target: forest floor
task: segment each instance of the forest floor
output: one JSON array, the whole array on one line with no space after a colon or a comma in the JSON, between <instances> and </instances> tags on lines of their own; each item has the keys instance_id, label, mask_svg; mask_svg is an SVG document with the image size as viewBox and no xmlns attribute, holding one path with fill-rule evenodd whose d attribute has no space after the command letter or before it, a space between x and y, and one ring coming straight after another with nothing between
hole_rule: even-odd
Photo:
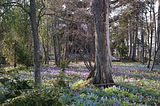
<instances>
[{"instance_id":1,"label":"forest floor","mask_svg":"<svg viewBox=\"0 0 160 106\"><path fill-rule=\"evenodd\" d=\"M155 66L155 67L152 72L151 70L150 72L150 69L145 65L143 65L137 62L126 63L118 62L113 62L112 68L113 70L113 75L116 76L127 76L135 78L138 77L136 78L141 78L152 79L159 80L160 82L160 66ZM86 78L88 76L89 72L87 68L85 66L83 62L80 62L76 63L71 63L69 66L69 68L66 68L65 71L66 74L71 74L79 76L83 78ZM56 75L60 73L60 68L54 67L55 66L52 66L48 67L44 67L42 72L45 76L45 74Z\"/></svg>"},{"instance_id":2,"label":"forest floor","mask_svg":"<svg viewBox=\"0 0 160 106\"><path fill-rule=\"evenodd\" d=\"M127 106L135 104L134 103L134 102L138 104L145 104L146 106L155 104L160 103L160 67L156 65L153 71L149 71L149 69L144 65L137 62L126 63L120 62L113 62L113 78L115 82L116 86L116 87L110 90L106 90L107 92L111 92L111 94L108 94L113 98L120 98L119 102L120 101L127 101L127 98L129 103L129 104L124 105L125 103L122 105ZM69 84L72 88L76 90L77 89L81 90L84 88L90 88L90 86L86 87L87 86L83 86L87 83L85 79L86 79L89 74L89 72L86 68L83 62L79 62L77 63L71 63L67 69L63 72L68 76L72 76L72 77L70 81L71 83ZM57 75L61 72L59 68L51 67L45 67L42 72L45 79L45 76L49 75L49 76L53 75ZM134 99L133 101L133 98L138 98L138 100ZM88 94L86 97L89 96ZM104 96L103 94L102 98ZM95 96L95 91L94 94ZM84 93L79 93L82 94Z\"/></svg>"},{"instance_id":3,"label":"forest floor","mask_svg":"<svg viewBox=\"0 0 160 106\"><path fill-rule=\"evenodd\" d=\"M160 68L158 65L153 71L149 71L149 69L145 67L147 66L141 64L137 62L126 63L118 62L113 62L113 78L116 85L112 87L103 89L98 89L93 86L90 82L90 80L86 80L87 76L89 75L89 71L86 68L83 62L80 62L76 63L71 63L68 68L66 68L62 73L61 69L51 64L48 66L43 66L42 71L43 88L55 86L55 81L59 80L63 80L67 84L67 88L64 88L63 93L60 97L56 97L61 100L61 103L70 105L75 106L112 106L110 105L117 106L159 106L160 100ZM33 81L34 76L32 67L31 69L26 69L22 67L19 68L13 69L12 70L12 71L6 74L1 74L1 78L7 76L8 79L10 75L14 78L17 77L19 81L20 80L29 80ZM2 86L0 83L0 88L4 88L0 91L0 94L2 90L4 92L8 92L9 91L4 91L8 85L8 83L7 82L7 86ZM8 67L9 68L5 68L5 71L10 70L12 69ZM69 91L70 92L66 92L66 89L68 89Z\"/></svg>"}]
</instances>

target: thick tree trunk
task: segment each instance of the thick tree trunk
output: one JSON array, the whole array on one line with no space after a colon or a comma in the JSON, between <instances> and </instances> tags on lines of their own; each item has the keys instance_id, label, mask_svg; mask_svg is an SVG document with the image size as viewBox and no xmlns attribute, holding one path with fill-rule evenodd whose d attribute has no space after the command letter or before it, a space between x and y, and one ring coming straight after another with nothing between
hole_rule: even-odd
<instances>
[{"instance_id":1,"label":"thick tree trunk","mask_svg":"<svg viewBox=\"0 0 160 106\"><path fill-rule=\"evenodd\" d=\"M93 11L95 18L95 29L96 27L95 45L96 51L95 56L96 70L94 79L93 83L99 87L101 86L105 87L113 85L114 82L112 78L112 74L111 57L110 45L109 32L109 0L94 0L93 3Z\"/></svg>"},{"instance_id":2,"label":"thick tree trunk","mask_svg":"<svg viewBox=\"0 0 160 106\"><path fill-rule=\"evenodd\" d=\"M40 61L40 53L39 55L40 51L39 41L38 32L37 18L36 15L36 5L35 0L30 0L30 16L31 26L33 39L34 45L34 59L35 73L34 72L35 76L35 88L41 88L41 76Z\"/></svg>"}]
</instances>

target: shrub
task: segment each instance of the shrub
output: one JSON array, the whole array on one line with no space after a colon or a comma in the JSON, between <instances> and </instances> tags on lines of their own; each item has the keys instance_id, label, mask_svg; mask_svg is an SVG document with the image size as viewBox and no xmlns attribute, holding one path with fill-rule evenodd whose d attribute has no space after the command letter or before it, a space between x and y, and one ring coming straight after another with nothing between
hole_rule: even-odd
<instances>
[{"instance_id":1,"label":"shrub","mask_svg":"<svg viewBox=\"0 0 160 106\"><path fill-rule=\"evenodd\" d=\"M33 63L32 57L30 52L25 48L19 45L17 49L17 62L21 64L26 65L28 67L32 65Z\"/></svg>"},{"instance_id":2,"label":"shrub","mask_svg":"<svg viewBox=\"0 0 160 106\"><path fill-rule=\"evenodd\" d=\"M60 63L59 67L62 68L63 71L66 67L67 69L70 62L69 60L62 60Z\"/></svg>"},{"instance_id":3,"label":"shrub","mask_svg":"<svg viewBox=\"0 0 160 106\"><path fill-rule=\"evenodd\" d=\"M69 83L66 81L65 80L66 77L64 72L62 70L55 81L54 85L56 86L65 87L69 86Z\"/></svg>"},{"instance_id":4,"label":"shrub","mask_svg":"<svg viewBox=\"0 0 160 106\"><path fill-rule=\"evenodd\" d=\"M30 51L29 51L27 47L26 47L22 44L18 42L17 41L15 46L14 43L16 42L10 39L6 40L5 41L4 46L2 50L2 52L6 60L6 62L12 65L14 64L15 60L15 55L16 57L16 62L20 64L26 65L27 67L32 65L33 63L32 59L32 55Z\"/></svg>"},{"instance_id":5,"label":"shrub","mask_svg":"<svg viewBox=\"0 0 160 106\"><path fill-rule=\"evenodd\" d=\"M120 57L123 58L127 57L128 49L126 45L125 46L124 42L121 42L120 44L116 46L116 48L118 52Z\"/></svg>"},{"instance_id":6,"label":"shrub","mask_svg":"<svg viewBox=\"0 0 160 106\"><path fill-rule=\"evenodd\" d=\"M54 88L50 89L46 89L38 90L34 90L26 92L19 96L12 99L9 99L2 104L4 106L60 106L62 105L58 100L60 96L60 89L58 88Z\"/></svg>"},{"instance_id":7,"label":"shrub","mask_svg":"<svg viewBox=\"0 0 160 106\"><path fill-rule=\"evenodd\" d=\"M13 77L11 76L3 77L4 76L0 77L0 83L4 86L8 88L10 90L19 90L28 89L32 89L32 86L28 83L31 81L27 80L20 80L20 78L18 77Z\"/></svg>"},{"instance_id":8,"label":"shrub","mask_svg":"<svg viewBox=\"0 0 160 106\"><path fill-rule=\"evenodd\" d=\"M10 98L14 98L20 95L21 95L22 91L20 90L31 89L32 89L32 87L29 83L29 80L19 80L19 79L18 77L14 77L8 76L7 77L1 76L0 79L0 85L1 83L0 88L1 88L0 93L1 97L0 95L0 103L2 103L6 100Z\"/></svg>"}]
</instances>

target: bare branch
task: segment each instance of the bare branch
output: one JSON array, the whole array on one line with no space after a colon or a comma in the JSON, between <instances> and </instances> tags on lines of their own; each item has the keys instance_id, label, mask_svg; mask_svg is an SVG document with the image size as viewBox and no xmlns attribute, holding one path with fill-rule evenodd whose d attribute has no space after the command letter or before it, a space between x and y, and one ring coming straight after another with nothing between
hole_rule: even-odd
<instances>
[{"instance_id":1,"label":"bare branch","mask_svg":"<svg viewBox=\"0 0 160 106\"><path fill-rule=\"evenodd\" d=\"M65 18L56 14L57 13L45 13L44 15L54 16L63 20L66 21L78 23L85 23L87 22L81 21L77 21Z\"/></svg>"},{"instance_id":2,"label":"bare branch","mask_svg":"<svg viewBox=\"0 0 160 106\"><path fill-rule=\"evenodd\" d=\"M42 17L46 14L44 13L43 12L44 8L45 10L45 5L43 1L44 0L41 0L42 6L42 7L39 12L38 15L38 20L37 24L39 27L39 23L41 19L41 17Z\"/></svg>"}]
</instances>

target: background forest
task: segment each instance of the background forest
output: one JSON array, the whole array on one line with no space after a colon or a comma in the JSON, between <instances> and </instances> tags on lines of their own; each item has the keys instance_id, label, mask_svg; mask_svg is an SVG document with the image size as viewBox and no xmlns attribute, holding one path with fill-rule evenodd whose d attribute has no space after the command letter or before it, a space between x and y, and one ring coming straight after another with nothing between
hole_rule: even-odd
<instances>
[{"instance_id":1,"label":"background forest","mask_svg":"<svg viewBox=\"0 0 160 106\"><path fill-rule=\"evenodd\" d=\"M78 0L0 0L0 104L3 106L159 106L160 104L160 0Z\"/></svg>"}]
</instances>

